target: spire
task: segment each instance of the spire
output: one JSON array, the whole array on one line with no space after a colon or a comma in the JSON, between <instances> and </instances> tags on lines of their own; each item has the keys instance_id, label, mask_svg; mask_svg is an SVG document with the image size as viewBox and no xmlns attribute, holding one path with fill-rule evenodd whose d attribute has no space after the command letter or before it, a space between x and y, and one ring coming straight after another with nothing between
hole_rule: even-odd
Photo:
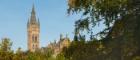
<instances>
[{"instance_id":1,"label":"spire","mask_svg":"<svg viewBox=\"0 0 140 60\"><path fill-rule=\"evenodd\" d=\"M29 27L30 22L28 18L27 27Z\"/></svg>"},{"instance_id":2,"label":"spire","mask_svg":"<svg viewBox=\"0 0 140 60\"><path fill-rule=\"evenodd\" d=\"M60 35L60 40L64 39L63 38L63 35L61 33Z\"/></svg>"},{"instance_id":3,"label":"spire","mask_svg":"<svg viewBox=\"0 0 140 60\"><path fill-rule=\"evenodd\" d=\"M40 22L38 17L38 25L40 28Z\"/></svg>"},{"instance_id":4,"label":"spire","mask_svg":"<svg viewBox=\"0 0 140 60\"><path fill-rule=\"evenodd\" d=\"M35 12L35 8L33 3L33 5L31 14L30 23L33 24L37 24Z\"/></svg>"},{"instance_id":5,"label":"spire","mask_svg":"<svg viewBox=\"0 0 140 60\"><path fill-rule=\"evenodd\" d=\"M32 12L30 13L35 14L35 8L33 3Z\"/></svg>"}]
</instances>

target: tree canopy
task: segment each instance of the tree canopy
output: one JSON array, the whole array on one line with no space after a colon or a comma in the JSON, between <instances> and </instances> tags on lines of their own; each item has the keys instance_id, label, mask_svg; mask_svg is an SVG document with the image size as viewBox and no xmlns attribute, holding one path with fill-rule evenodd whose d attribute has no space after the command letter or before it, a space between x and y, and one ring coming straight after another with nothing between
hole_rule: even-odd
<instances>
[{"instance_id":1,"label":"tree canopy","mask_svg":"<svg viewBox=\"0 0 140 60\"><path fill-rule=\"evenodd\" d=\"M103 21L106 26L106 27L102 33L105 32L107 32L107 30L110 30L116 20L120 20L123 17L129 14L133 14L136 13L136 12L138 8L137 6L138 0L68 0L68 6L69 6L68 10L68 14L75 13L79 13L81 12L83 16L83 17L76 21L75 24L75 28L79 31L75 31L77 32L85 30L92 31L93 28L99 23Z\"/></svg>"}]
</instances>

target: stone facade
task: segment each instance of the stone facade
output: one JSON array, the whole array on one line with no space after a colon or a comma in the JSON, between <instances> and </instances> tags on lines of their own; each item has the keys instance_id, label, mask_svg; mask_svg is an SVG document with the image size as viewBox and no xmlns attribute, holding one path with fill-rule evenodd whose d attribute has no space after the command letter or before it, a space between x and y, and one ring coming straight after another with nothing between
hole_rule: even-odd
<instances>
[{"instance_id":1,"label":"stone facade","mask_svg":"<svg viewBox=\"0 0 140 60\"><path fill-rule=\"evenodd\" d=\"M64 37L64 39L61 34L60 36L60 40L58 42L50 43L47 48L51 49L52 51L53 49L53 56L55 57L64 49L62 48L67 48L70 44L70 39L68 37Z\"/></svg>"},{"instance_id":2,"label":"stone facade","mask_svg":"<svg viewBox=\"0 0 140 60\"><path fill-rule=\"evenodd\" d=\"M27 24L27 30L28 36L27 34L28 40L28 50L32 52L33 52L37 49L39 48L39 38L40 30L40 26L39 19L37 22L36 15L34 6L33 4L32 13L31 11L31 16Z\"/></svg>"}]
</instances>

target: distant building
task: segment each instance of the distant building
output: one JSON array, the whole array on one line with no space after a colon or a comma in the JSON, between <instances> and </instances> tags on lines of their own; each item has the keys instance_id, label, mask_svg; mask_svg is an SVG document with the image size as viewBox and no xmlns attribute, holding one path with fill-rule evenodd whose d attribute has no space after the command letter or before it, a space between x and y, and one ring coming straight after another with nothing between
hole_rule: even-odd
<instances>
[{"instance_id":1,"label":"distant building","mask_svg":"<svg viewBox=\"0 0 140 60\"><path fill-rule=\"evenodd\" d=\"M50 43L47 48L51 49L51 51L52 49L54 54L53 55L55 58L63 49L63 48L67 47L66 48L70 45L70 40L67 36L63 38L62 34L61 33L60 38L58 42Z\"/></svg>"},{"instance_id":2,"label":"distant building","mask_svg":"<svg viewBox=\"0 0 140 60\"><path fill-rule=\"evenodd\" d=\"M40 24L39 19L37 22L36 15L34 5L33 5L32 9L31 16L27 24L27 30L28 36L27 34L28 40L28 44L27 42L28 46L28 50L32 52L33 52L37 49L39 48L39 40L40 28Z\"/></svg>"}]
</instances>

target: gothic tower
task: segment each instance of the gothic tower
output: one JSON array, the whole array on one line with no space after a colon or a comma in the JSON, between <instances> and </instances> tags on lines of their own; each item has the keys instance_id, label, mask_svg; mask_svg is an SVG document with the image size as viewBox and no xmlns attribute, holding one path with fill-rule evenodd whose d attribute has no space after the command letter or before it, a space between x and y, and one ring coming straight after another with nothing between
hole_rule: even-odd
<instances>
[{"instance_id":1,"label":"gothic tower","mask_svg":"<svg viewBox=\"0 0 140 60\"><path fill-rule=\"evenodd\" d=\"M32 52L33 52L37 49L39 48L39 41L40 27L40 26L39 18L37 22L36 15L34 5L33 5L30 19L28 21L27 26L27 30L28 36L27 34L28 40L28 50Z\"/></svg>"}]
</instances>

